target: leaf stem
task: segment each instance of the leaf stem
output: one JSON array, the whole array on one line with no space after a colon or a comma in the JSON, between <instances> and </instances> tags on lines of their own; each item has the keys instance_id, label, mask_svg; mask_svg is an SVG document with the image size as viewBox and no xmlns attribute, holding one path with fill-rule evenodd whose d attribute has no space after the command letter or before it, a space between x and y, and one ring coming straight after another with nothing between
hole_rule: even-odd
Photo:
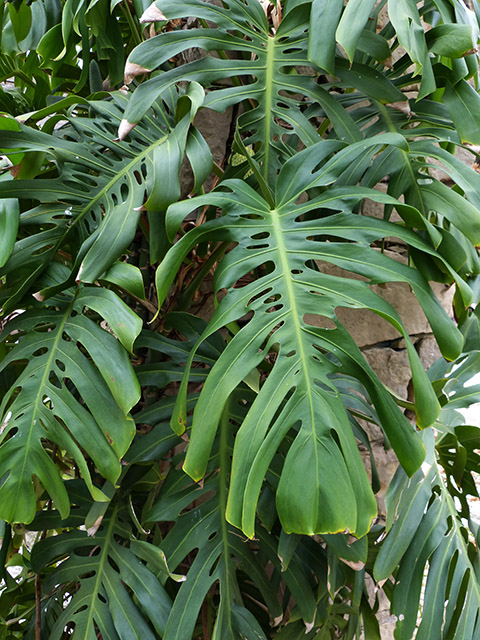
<instances>
[{"instance_id":1,"label":"leaf stem","mask_svg":"<svg viewBox=\"0 0 480 640\"><path fill-rule=\"evenodd\" d=\"M0 549L0 582L4 579L6 571L6 562L8 550L10 544L11 536L11 524L5 523L2 545Z\"/></svg>"},{"instance_id":2,"label":"leaf stem","mask_svg":"<svg viewBox=\"0 0 480 640\"><path fill-rule=\"evenodd\" d=\"M186 310L190 305L195 292L206 275L217 261L223 256L230 244L226 242L218 245L189 284L179 300L178 307L179 310Z\"/></svg>"},{"instance_id":3,"label":"leaf stem","mask_svg":"<svg viewBox=\"0 0 480 640\"><path fill-rule=\"evenodd\" d=\"M1 52L2 42L3 27L4 19L5 4L4 0L0 0L0 50Z\"/></svg>"},{"instance_id":4,"label":"leaf stem","mask_svg":"<svg viewBox=\"0 0 480 640\"><path fill-rule=\"evenodd\" d=\"M121 4L121 9L126 19L131 31L135 44L136 46L142 42L142 38L129 8L126 0L124 1L126 2Z\"/></svg>"},{"instance_id":5,"label":"leaf stem","mask_svg":"<svg viewBox=\"0 0 480 640\"><path fill-rule=\"evenodd\" d=\"M222 609L228 611L228 618L229 628L231 624L231 610L235 597L234 569L232 566L229 544L229 534L226 516L226 510L228 491L227 487L228 481L229 454L228 439L228 432L231 427L229 420L231 400L229 396L225 405L220 422L219 461L220 470L219 473L219 508L221 525L223 552L223 560L225 568L225 580L221 587L220 598L221 598L219 614L218 618L221 618L220 611ZM234 631L230 628L231 638Z\"/></svg>"},{"instance_id":6,"label":"leaf stem","mask_svg":"<svg viewBox=\"0 0 480 640\"><path fill-rule=\"evenodd\" d=\"M41 613L42 609L41 602L41 589L40 576L38 573L35 577L35 640L41 640L41 633L42 629L41 620Z\"/></svg>"},{"instance_id":7,"label":"leaf stem","mask_svg":"<svg viewBox=\"0 0 480 640\"><path fill-rule=\"evenodd\" d=\"M226 403L221 419L220 430L219 455L220 470L219 475L219 494L220 510L222 518L222 530L224 534L224 541L227 536L225 515L227 498L227 476L228 454L228 436L230 408L230 397Z\"/></svg>"}]
</instances>

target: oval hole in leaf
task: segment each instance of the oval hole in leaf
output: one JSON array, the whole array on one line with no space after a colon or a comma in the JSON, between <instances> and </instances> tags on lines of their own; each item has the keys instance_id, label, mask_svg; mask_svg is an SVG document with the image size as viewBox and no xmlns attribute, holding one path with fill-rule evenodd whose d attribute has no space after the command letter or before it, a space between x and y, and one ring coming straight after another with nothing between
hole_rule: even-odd
<instances>
[{"instance_id":1,"label":"oval hole in leaf","mask_svg":"<svg viewBox=\"0 0 480 640\"><path fill-rule=\"evenodd\" d=\"M259 244L257 245L250 245L245 248L248 250L257 250L270 248L268 244Z\"/></svg>"},{"instance_id":2,"label":"oval hole in leaf","mask_svg":"<svg viewBox=\"0 0 480 640\"><path fill-rule=\"evenodd\" d=\"M247 306L247 307L257 300L264 297L269 293L272 291L272 287L271 287L262 291L258 294L254 296L248 301Z\"/></svg>"},{"instance_id":3,"label":"oval hole in leaf","mask_svg":"<svg viewBox=\"0 0 480 640\"><path fill-rule=\"evenodd\" d=\"M54 372L50 372L49 379L50 384L59 389L63 388L59 378L58 377Z\"/></svg>"},{"instance_id":4,"label":"oval hole in leaf","mask_svg":"<svg viewBox=\"0 0 480 640\"><path fill-rule=\"evenodd\" d=\"M88 579L94 577L95 575L95 571L88 571L90 572L83 573L78 576L79 579L82 580Z\"/></svg>"},{"instance_id":5,"label":"oval hole in leaf","mask_svg":"<svg viewBox=\"0 0 480 640\"><path fill-rule=\"evenodd\" d=\"M276 311L280 311L284 306L283 304L280 304L272 306L271 307L267 309L267 313L272 313Z\"/></svg>"},{"instance_id":6,"label":"oval hole in leaf","mask_svg":"<svg viewBox=\"0 0 480 640\"><path fill-rule=\"evenodd\" d=\"M209 571L209 576L212 576L214 573L219 563L220 557L217 557Z\"/></svg>"},{"instance_id":7,"label":"oval hole in leaf","mask_svg":"<svg viewBox=\"0 0 480 640\"><path fill-rule=\"evenodd\" d=\"M334 397L336 397L336 393L328 386L316 378L313 380L317 387L318 387L324 392Z\"/></svg>"},{"instance_id":8,"label":"oval hole in leaf","mask_svg":"<svg viewBox=\"0 0 480 640\"><path fill-rule=\"evenodd\" d=\"M120 193L122 202L126 202L127 199L129 194L129 189L126 183L122 183L121 187L120 188Z\"/></svg>"},{"instance_id":9,"label":"oval hole in leaf","mask_svg":"<svg viewBox=\"0 0 480 640\"><path fill-rule=\"evenodd\" d=\"M46 347L41 347L32 353L32 356L37 357L41 356L48 352L48 348Z\"/></svg>"}]
</instances>

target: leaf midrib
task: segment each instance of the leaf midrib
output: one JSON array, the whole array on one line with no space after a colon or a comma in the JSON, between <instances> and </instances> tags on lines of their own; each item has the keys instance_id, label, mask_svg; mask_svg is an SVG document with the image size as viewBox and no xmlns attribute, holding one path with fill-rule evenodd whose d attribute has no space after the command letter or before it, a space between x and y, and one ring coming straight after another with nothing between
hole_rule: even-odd
<instances>
[{"instance_id":1,"label":"leaf midrib","mask_svg":"<svg viewBox=\"0 0 480 640\"><path fill-rule=\"evenodd\" d=\"M219 458L220 458L219 488L218 492L223 554L223 559L225 567L225 583L224 596L228 602L222 602L221 606L229 612L228 621L228 627L232 638L234 634L232 624L231 610L233 605L232 598L232 589L230 572L232 567L229 539L226 516L227 494L227 478L228 452L227 432L229 428L230 404L230 397L227 401L221 420L220 429ZM218 635L215 628L214 638Z\"/></svg>"},{"instance_id":2,"label":"leaf midrib","mask_svg":"<svg viewBox=\"0 0 480 640\"><path fill-rule=\"evenodd\" d=\"M108 555L108 548L112 538L118 509L118 506L115 506L106 531L105 530L104 543L101 547L101 551L99 557L98 567L96 571L95 580L93 587L91 599L91 604L88 608L87 625L86 624L87 634L91 626L94 631L93 622L94 613L96 610L95 604L98 598L97 594L100 592L99 586L100 586L102 580L103 568L106 562Z\"/></svg>"},{"instance_id":3,"label":"leaf midrib","mask_svg":"<svg viewBox=\"0 0 480 640\"><path fill-rule=\"evenodd\" d=\"M263 178L267 180L269 169L269 159L271 140L272 115L274 78L275 57L275 48L276 42L274 37L269 36L267 40L267 46L265 66L265 85L264 89L265 101L265 123L263 145L264 153Z\"/></svg>"},{"instance_id":4,"label":"leaf midrib","mask_svg":"<svg viewBox=\"0 0 480 640\"><path fill-rule=\"evenodd\" d=\"M310 415L310 423L312 430L312 438L315 455L315 460L318 468L318 456L316 435L314 431L314 410L313 405L312 390L308 373L308 359L304 349L302 333L302 327L299 320L299 312L295 298L294 281L291 275L291 271L288 260L288 254L283 235L283 230L279 213L275 208L270 211L273 234L276 244L279 257L282 275L287 293L287 297L289 305L289 310L295 335L295 339L298 346L299 354L298 360L301 364L301 371L308 400Z\"/></svg>"},{"instance_id":5,"label":"leaf midrib","mask_svg":"<svg viewBox=\"0 0 480 640\"><path fill-rule=\"evenodd\" d=\"M153 149L158 145L163 144L170 134L166 134L164 137L156 141L147 148L140 154L134 157L127 165L124 170L117 173L111 178L107 184L103 186L93 199L89 200L87 205L80 211L65 232L58 240L53 249L55 255L60 247L71 232L83 219L88 212L92 210L103 197L109 192L111 187L116 183L124 179L125 175L129 175L133 167L143 160L147 158ZM131 181L133 185L135 181Z\"/></svg>"},{"instance_id":6,"label":"leaf midrib","mask_svg":"<svg viewBox=\"0 0 480 640\"><path fill-rule=\"evenodd\" d=\"M163 138L157 140L130 161L123 170L118 172L111 178L107 184L103 186L97 194L89 203L76 217L70 226L69 231L73 229L83 218L111 188L114 184L124 179L125 175L130 175L130 172L136 164L147 158L156 146L164 143L169 136L169 134L165 134Z\"/></svg>"},{"instance_id":7,"label":"leaf midrib","mask_svg":"<svg viewBox=\"0 0 480 640\"><path fill-rule=\"evenodd\" d=\"M31 420L27 440L24 451L23 464L21 469L20 476L23 477L25 472L26 463L31 459L29 452L33 435L35 428L36 420L35 416L37 415L40 401L40 398L43 397L43 391L52 368L52 364L55 357L58 345L62 337L63 329L67 322L73 308L74 300L72 300L69 306L68 306L60 323L57 327L57 334L54 339L48 358L45 364L44 371L37 392L31 416ZM21 485L19 482L18 489L20 489Z\"/></svg>"}]
</instances>

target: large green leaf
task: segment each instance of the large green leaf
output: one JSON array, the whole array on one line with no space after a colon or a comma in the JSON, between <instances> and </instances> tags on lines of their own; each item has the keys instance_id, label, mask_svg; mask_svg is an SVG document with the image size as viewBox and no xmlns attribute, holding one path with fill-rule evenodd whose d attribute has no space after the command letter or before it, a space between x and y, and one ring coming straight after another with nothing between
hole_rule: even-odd
<instances>
[{"instance_id":1,"label":"large green leaf","mask_svg":"<svg viewBox=\"0 0 480 640\"><path fill-rule=\"evenodd\" d=\"M480 402L480 386L475 378L479 370L480 360L480 351L472 350L468 353L461 356L452 363L445 363L444 369L441 373L442 385L442 393L449 409L464 409L475 403Z\"/></svg>"},{"instance_id":2,"label":"large green leaf","mask_svg":"<svg viewBox=\"0 0 480 640\"><path fill-rule=\"evenodd\" d=\"M459 24L444 24L431 29L426 35L430 50L439 55L457 58L464 56L467 52L471 52L475 45L474 36L474 31L471 25Z\"/></svg>"},{"instance_id":3,"label":"large green leaf","mask_svg":"<svg viewBox=\"0 0 480 640\"><path fill-rule=\"evenodd\" d=\"M420 237L400 226L352 214L352 207L366 197L387 202L390 196L356 187L332 187L301 205L296 202L303 191L345 181L359 161L363 164L368 145L360 142L329 158L339 145L328 141L309 148L285 164L279 177L274 208L246 185L234 180L224 182L221 191L170 207L166 225L171 234L190 211L207 203L222 207L223 217L192 230L171 250L157 272L158 297L163 300L182 261L190 249L205 239L229 240L238 244L223 260L216 273L216 289L228 289L203 337L253 311L253 318L235 335L209 374L194 412L192 433L185 468L196 480L203 476L225 398L272 349L276 351L275 363L236 438L228 519L252 537L257 499L270 461L290 429L297 434L287 454L277 493L277 505L282 523L287 532L311 533L349 530L361 536L368 530L375 507L342 400L330 378L333 373L345 373L361 379L376 407L381 422L404 467L413 474L423 458L422 447L410 427L336 318L335 307L368 308L389 321L405 336L417 392L418 422L426 427L438 416L439 405L397 313L364 282L329 275L317 269L313 260L325 260L361 275L371 282L406 281L414 288L443 348L454 357L461 347L461 338L417 271L392 259L369 246L377 239L395 235L428 254L434 251ZM177 430L186 422L184 399L187 382L185 377L171 425ZM312 326L307 314L327 317L335 322L335 330ZM261 270L258 278L238 289L234 285L252 269ZM377 141L404 144L397 137L379 137ZM397 209L407 215L412 212L396 202Z\"/></svg>"},{"instance_id":4,"label":"large green leaf","mask_svg":"<svg viewBox=\"0 0 480 640\"><path fill-rule=\"evenodd\" d=\"M260 546L262 553L254 553L239 531L235 530L225 520L229 463L232 435L231 421L242 417L242 393L238 392L226 407L220 429L220 436L209 464L209 475L201 489L180 470L171 469L158 500L146 516L147 520L173 520L176 524L161 545L170 567L175 568L194 548L198 551L176 596L165 632L164 640L180 640L191 637L203 602L214 585L218 582L219 600L212 637L218 640L236 640L240 638L251 640L267 639L265 633L247 607L244 591L246 586L242 574L254 581L256 598L264 602L271 622L277 625L284 614L275 593L275 580L266 576L264 565L270 560L280 573L280 563L276 555L276 543L267 532L263 531ZM313 623L316 607L314 594L296 556L282 576L296 601L306 624Z\"/></svg>"},{"instance_id":5,"label":"large green leaf","mask_svg":"<svg viewBox=\"0 0 480 640\"><path fill-rule=\"evenodd\" d=\"M415 63L414 76L421 75L421 84L418 94L419 99L433 93L438 86L444 86L444 77L446 68L452 69L454 74L457 74L456 81L470 77L471 73L468 60L463 57L473 53L478 39L479 28L474 12L459 0L431 2L420 5L413 0L388 0L388 16L395 30L398 42L406 51L408 55L404 57L407 64ZM443 56L440 60L442 64L436 64L435 56ZM430 30L425 29L426 22L434 27ZM472 67L478 66L476 59Z\"/></svg>"},{"instance_id":6,"label":"large green leaf","mask_svg":"<svg viewBox=\"0 0 480 640\"><path fill-rule=\"evenodd\" d=\"M340 0L313 0L310 21L311 26L310 30L308 55L310 60L320 67L324 69L329 73L334 74L335 62L336 44L335 33L341 16L344 3Z\"/></svg>"},{"instance_id":7,"label":"large green leaf","mask_svg":"<svg viewBox=\"0 0 480 640\"><path fill-rule=\"evenodd\" d=\"M401 46L405 48L411 60L415 65L415 75L421 74L422 82L419 93L419 97L423 97L434 91L436 87L431 61L428 54L428 50L426 42L424 29L415 0L388 0L388 15L395 29L398 40Z\"/></svg>"},{"instance_id":8,"label":"large green leaf","mask_svg":"<svg viewBox=\"0 0 480 640\"><path fill-rule=\"evenodd\" d=\"M473 301L473 293L467 282L469 278L479 273L480 267L476 250L473 245L476 241L480 216L480 202L478 198L479 174L445 148L455 149L454 145L460 145L460 139L455 132L447 110L444 105L427 100L410 104L415 113L408 118L388 107L381 107L378 121L370 127L372 133L386 129L395 130L409 140L409 149L386 147L375 159L362 178L362 185L374 186L388 174L388 193L416 207L424 219L404 218L409 227L425 230L444 261L440 266L437 259L419 259L414 248L410 245L410 256L421 271L429 279L456 283L464 306L468 307ZM437 178L439 165L457 183L453 190ZM375 117L375 109L371 106L363 109L365 119ZM392 205L385 205L384 218L389 219L392 211Z\"/></svg>"},{"instance_id":9,"label":"large green leaf","mask_svg":"<svg viewBox=\"0 0 480 640\"><path fill-rule=\"evenodd\" d=\"M47 134L24 127L20 132L1 132L0 147L45 151L57 166L59 177L30 180L18 180L1 183L0 193L4 198L14 193L18 198L40 200L40 205L21 214L20 229L22 234L9 261L1 271L7 277L2 293L2 300L9 300L5 308L14 307L15 302L31 287L51 261L59 249L67 250L74 263L69 281L95 282L127 248L135 234L146 194L148 209L161 211L180 197L179 172L189 135L191 121L203 99L203 92L198 85L191 85L179 98L176 91L168 92L164 99L168 109L161 103L152 109L126 142L115 139L122 112L128 101L122 94L116 94L111 102L90 102L95 118L74 118L73 129L67 129L64 136ZM208 169L211 165L211 158L204 148L204 161ZM180 120L176 123L174 114L177 106ZM201 135L192 130L195 137Z\"/></svg>"},{"instance_id":10,"label":"large green leaf","mask_svg":"<svg viewBox=\"0 0 480 640\"><path fill-rule=\"evenodd\" d=\"M480 111L480 97L475 89L473 89L467 81L463 80L455 84L448 83L444 93L444 101L449 111L454 124L462 141L476 144L480 144L480 137L477 124Z\"/></svg>"},{"instance_id":11,"label":"large green leaf","mask_svg":"<svg viewBox=\"0 0 480 640\"><path fill-rule=\"evenodd\" d=\"M18 200L14 198L7 198L2 200L0 212L0 268L4 265L8 259L13 249L17 234L19 222L19 209Z\"/></svg>"},{"instance_id":12,"label":"large green leaf","mask_svg":"<svg viewBox=\"0 0 480 640\"><path fill-rule=\"evenodd\" d=\"M211 610L213 637L220 639L235 638L259 639L268 637L253 614L251 600L265 602L267 614L262 616L268 628L269 622L278 624L283 615L283 609L276 595L277 580L282 579L298 604L298 609L306 624L312 625L317 604L310 584L304 573L303 561L294 549L290 554L288 572L283 570L277 554L276 537L261 528L259 548L242 539L242 534L226 523L225 516L234 424L241 422L255 394L246 385L241 385L232 395L223 415L219 437L215 442L205 481L200 487L182 471L178 463L184 454L176 455L152 506L144 511L145 527L151 522L174 521L175 525L160 545L171 568L181 567L182 560L196 550L195 558L176 596L165 633L165 638L188 638L192 636L199 613L207 607ZM182 335L182 341L146 332L135 342L138 349L149 345L152 361L140 369L145 384L160 388L173 380L180 380L189 354L205 330L206 322L188 314L175 313L167 315L167 327ZM129 461L144 462L163 456L182 440L171 431L168 422L175 400L166 396L135 415L138 423L154 424L154 428L144 435L139 435L129 453ZM211 367L225 348L225 343L219 333L214 333L200 345L195 357L197 368L204 376L209 371L197 365ZM275 579L266 568L274 565L276 573ZM316 561L308 565L311 572L318 568ZM214 602L210 600L211 593L215 594Z\"/></svg>"},{"instance_id":13,"label":"large green leaf","mask_svg":"<svg viewBox=\"0 0 480 640\"><path fill-rule=\"evenodd\" d=\"M37 476L64 517L69 513L70 504L59 472L46 449L54 443L72 457L96 500L105 500L103 493L93 485L85 455L92 459L100 473L114 484L121 473L120 460L127 450L135 433L134 422L128 414L140 397L140 390L124 347L129 350L141 328L141 321L125 304L110 291L87 287L64 295L63 300L53 299L53 304L28 311L7 324L3 337L9 349L0 366L2 371L9 371L15 381L4 395L0 410L2 416L2 444L0 448L0 473L3 479L0 489L0 515L9 522L30 522L35 515L36 501L33 476ZM97 311L116 333L123 346L109 333L98 326L85 309Z\"/></svg>"},{"instance_id":14,"label":"large green leaf","mask_svg":"<svg viewBox=\"0 0 480 640\"><path fill-rule=\"evenodd\" d=\"M316 130L303 113L305 104L296 97L300 93L306 100L318 103L332 123L339 137L353 141L361 138L361 133L346 110L339 106L336 99L315 82L314 78L298 74L296 69L299 65L310 66L307 56L309 5L300 5L287 12L275 33L271 33L261 5L256 1L227 0L223 8L198 0L179 3L168 0L160 0L157 5L168 19L193 16L213 22L217 27L164 33L141 44L130 55L129 61L143 69L155 69L180 52L197 46L208 52L218 50L235 53L237 59L209 56L159 74L137 87L132 101L125 114L126 121L136 123L157 96L175 81L191 79L213 88L219 80L235 77L246 83L224 88L216 88L206 95L205 106L220 111L247 98L256 105L240 116L239 125L244 131L250 131L246 144L260 143L259 160L263 166L263 175L273 182L281 157L291 153L285 141L294 133L305 145L319 140ZM397 90L384 77L384 91ZM400 101L403 97L399 91L395 98Z\"/></svg>"}]
</instances>

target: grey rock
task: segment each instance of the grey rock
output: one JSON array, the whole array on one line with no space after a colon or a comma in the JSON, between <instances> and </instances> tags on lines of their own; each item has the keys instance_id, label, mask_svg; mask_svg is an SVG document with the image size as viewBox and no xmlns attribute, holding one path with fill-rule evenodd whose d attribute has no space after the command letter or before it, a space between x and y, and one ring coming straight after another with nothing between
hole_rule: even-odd
<instances>
[{"instance_id":1,"label":"grey rock","mask_svg":"<svg viewBox=\"0 0 480 640\"><path fill-rule=\"evenodd\" d=\"M228 109L225 113L220 113L204 108L198 112L193 123L203 135L211 150L215 162L221 163L225 157L226 145L229 134L232 115L232 110Z\"/></svg>"},{"instance_id":2,"label":"grey rock","mask_svg":"<svg viewBox=\"0 0 480 640\"><path fill-rule=\"evenodd\" d=\"M429 335L419 339L415 344L417 351L422 362L427 371L437 359L441 357L441 353L436 341L433 336Z\"/></svg>"},{"instance_id":3,"label":"grey rock","mask_svg":"<svg viewBox=\"0 0 480 640\"><path fill-rule=\"evenodd\" d=\"M408 387L411 378L411 372L407 353L406 349L396 350L389 348L373 347L363 351L365 357L374 371L385 385L400 397L407 399Z\"/></svg>"}]
</instances>

